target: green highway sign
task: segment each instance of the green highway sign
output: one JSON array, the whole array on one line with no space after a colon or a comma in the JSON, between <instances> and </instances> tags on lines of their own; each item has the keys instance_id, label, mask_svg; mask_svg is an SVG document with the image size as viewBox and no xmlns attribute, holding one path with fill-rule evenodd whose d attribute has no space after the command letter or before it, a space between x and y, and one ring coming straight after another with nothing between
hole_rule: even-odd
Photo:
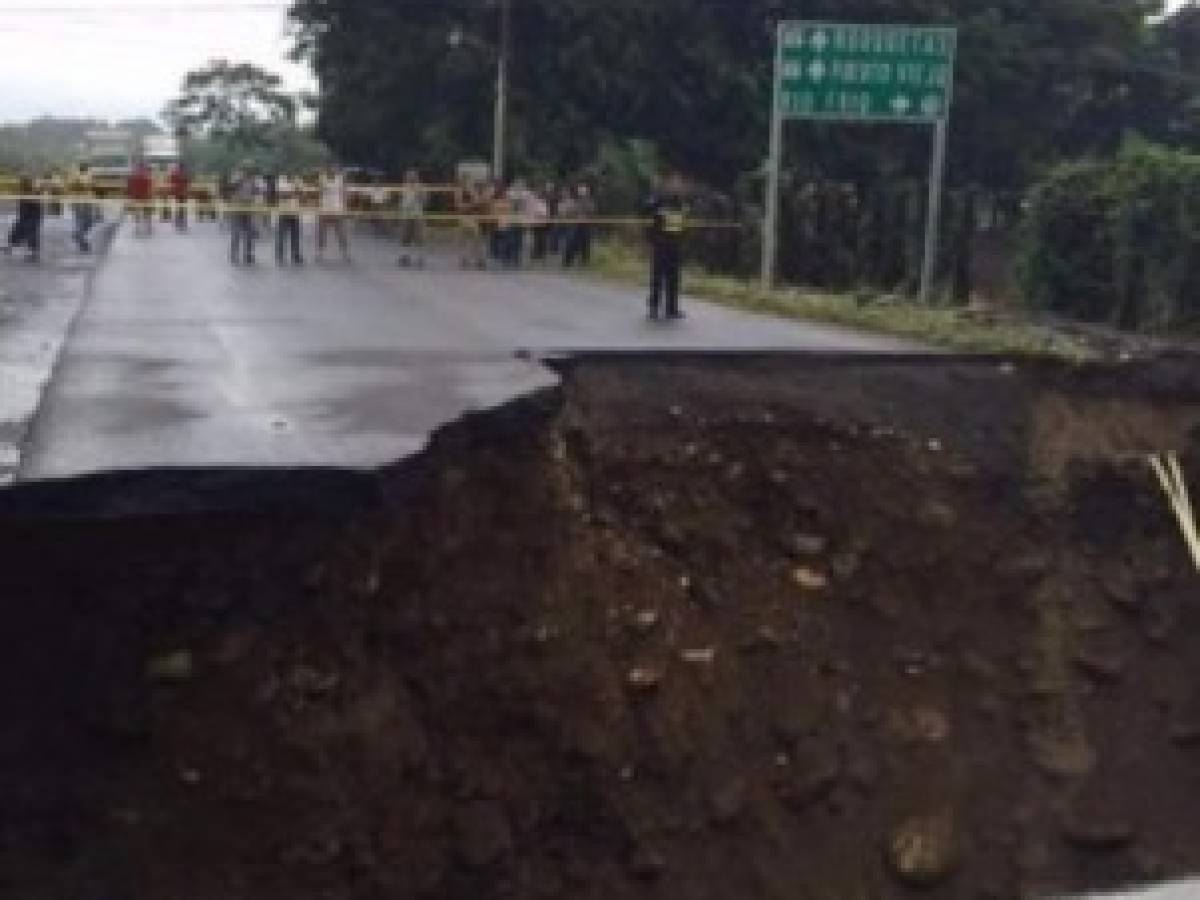
<instances>
[{"instance_id":1,"label":"green highway sign","mask_svg":"<svg viewBox=\"0 0 1200 900\"><path fill-rule=\"evenodd\" d=\"M778 248L779 199L784 150L784 121L802 119L841 122L881 122L933 124L933 143L920 295L923 302L930 300L934 280L958 29L926 26L784 21L778 25L762 254L762 281L767 288L773 284Z\"/></svg>"},{"instance_id":2,"label":"green highway sign","mask_svg":"<svg viewBox=\"0 0 1200 900\"><path fill-rule=\"evenodd\" d=\"M779 113L783 118L849 121L938 122L948 116L953 87L953 74L957 37L956 29L913 26L787 22L780 26L777 73Z\"/></svg>"}]
</instances>

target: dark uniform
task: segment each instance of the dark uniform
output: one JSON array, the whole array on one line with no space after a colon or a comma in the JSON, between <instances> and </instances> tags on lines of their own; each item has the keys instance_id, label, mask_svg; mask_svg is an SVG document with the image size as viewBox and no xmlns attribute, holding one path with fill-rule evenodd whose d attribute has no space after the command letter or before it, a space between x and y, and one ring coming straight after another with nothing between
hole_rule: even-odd
<instances>
[{"instance_id":1,"label":"dark uniform","mask_svg":"<svg viewBox=\"0 0 1200 900\"><path fill-rule=\"evenodd\" d=\"M649 317L656 320L662 312L667 318L674 319L683 317L679 307L680 277L683 238L686 227L686 208L683 198L677 194L668 193L652 198L647 205L647 211L652 220L648 233L652 251L652 278L648 306Z\"/></svg>"},{"instance_id":2,"label":"dark uniform","mask_svg":"<svg viewBox=\"0 0 1200 900\"><path fill-rule=\"evenodd\" d=\"M35 188L31 179L22 179L19 191L25 196L17 203L17 215L8 238L8 250L16 246L25 245L30 250L30 259L35 262L39 259L43 213L42 201L32 198Z\"/></svg>"}]
</instances>

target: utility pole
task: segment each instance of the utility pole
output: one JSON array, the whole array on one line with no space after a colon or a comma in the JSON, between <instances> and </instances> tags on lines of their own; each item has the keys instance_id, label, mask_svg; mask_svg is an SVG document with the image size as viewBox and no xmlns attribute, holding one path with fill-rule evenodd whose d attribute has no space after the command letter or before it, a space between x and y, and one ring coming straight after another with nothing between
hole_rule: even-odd
<instances>
[{"instance_id":1,"label":"utility pole","mask_svg":"<svg viewBox=\"0 0 1200 900\"><path fill-rule=\"evenodd\" d=\"M493 177L499 181L503 181L505 174L507 111L509 83L509 67L511 51L512 0L500 0L500 36L497 69L494 130L493 165Z\"/></svg>"}]
</instances>

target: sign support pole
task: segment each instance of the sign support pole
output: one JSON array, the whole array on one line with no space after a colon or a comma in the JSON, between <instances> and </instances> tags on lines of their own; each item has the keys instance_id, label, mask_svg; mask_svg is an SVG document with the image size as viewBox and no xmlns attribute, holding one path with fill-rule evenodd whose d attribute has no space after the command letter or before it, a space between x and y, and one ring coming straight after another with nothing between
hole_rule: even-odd
<instances>
[{"instance_id":1,"label":"sign support pole","mask_svg":"<svg viewBox=\"0 0 1200 900\"><path fill-rule=\"evenodd\" d=\"M943 187L945 172L948 125L948 115L943 115L936 120L935 125L933 156L931 167L923 261L920 286L920 301L924 306L930 303L935 275L939 244Z\"/></svg>"},{"instance_id":2,"label":"sign support pole","mask_svg":"<svg viewBox=\"0 0 1200 900\"><path fill-rule=\"evenodd\" d=\"M503 184L505 178L507 114L509 87L509 75L511 48L511 0L500 0L500 43L498 51L495 96L493 144L493 165L492 178Z\"/></svg>"},{"instance_id":3,"label":"sign support pole","mask_svg":"<svg viewBox=\"0 0 1200 900\"><path fill-rule=\"evenodd\" d=\"M762 238L762 263L761 280L764 291L772 289L775 277L778 239L780 181L783 151L782 70L781 66L783 47L784 28L781 22L777 29L772 112L770 128L770 144L767 176L765 214Z\"/></svg>"}]
</instances>

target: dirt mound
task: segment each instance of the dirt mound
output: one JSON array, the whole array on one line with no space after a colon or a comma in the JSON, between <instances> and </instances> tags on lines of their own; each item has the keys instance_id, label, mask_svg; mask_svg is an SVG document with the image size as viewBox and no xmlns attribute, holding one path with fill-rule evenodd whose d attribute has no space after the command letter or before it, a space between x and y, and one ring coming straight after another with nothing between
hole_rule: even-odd
<instances>
[{"instance_id":1,"label":"dirt mound","mask_svg":"<svg viewBox=\"0 0 1200 900\"><path fill-rule=\"evenodd\" d=\"M567 364L562 388L448 428L420 458L380 477L377 495L344 505L298 502L294 489L254 514L190 504L188 514L51 518L14 499L0 524L7 626L0 636L0 895L28 898L169 898L173 900L442 897L884 898L909 896L1002 898L1104 886L1200 871L1200 589L1175 523L1142 455L1178 449L1195 472L1200 376L1189 361L1082 371L991 362L745 360L598 361Z\"/></svg>"}]
</instances>

